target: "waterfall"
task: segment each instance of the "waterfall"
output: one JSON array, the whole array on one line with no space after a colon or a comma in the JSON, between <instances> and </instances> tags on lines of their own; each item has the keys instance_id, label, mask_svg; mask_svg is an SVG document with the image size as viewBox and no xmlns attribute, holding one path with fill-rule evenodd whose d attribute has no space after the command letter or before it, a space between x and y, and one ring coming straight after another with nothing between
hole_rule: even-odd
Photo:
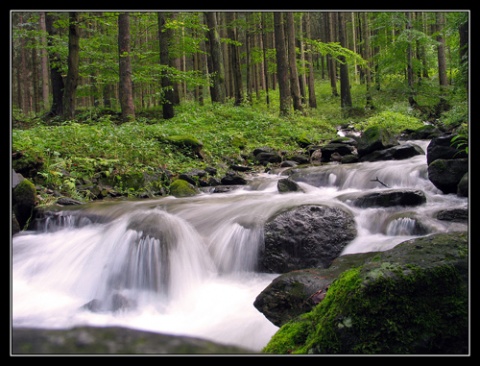
<instances>
[{"instance_id":1,"label":"waterfall","mask_svg":"<svg viewBox=\"0 0 480 366\"><path fill-rule=\"evenodd\" d=\"M330 164L306 169L310 175L291 174L304 192L278 194L275 182L284 177L280 174L259 174L251 184L228 193L204 194L184 198L164 197L146 200L97 202L76 207L67 207L38 222L37 229L16 234L12 240L12 325L51 328L64 328L76 325L117 325L163 333L196 336L221 343L238 345L257 352L266 344L278 328L268 321L253 305L255 298L278 274L258 273L258 254L264 240L263 224L273 215L282 210L304 204L343 205L355 215L358 236L344 248L342 254L387 250L405 240L429 233L465 229L466 224L435 221L435 211L447 208L467 208L469 199L440 193L428 180L426 174L426 159L424 155L398 161L369 162L353 164ZM422 190L427 197L427 203L417 207L357 208L340 201L337 197L349 192L373 192L385 189L378 180L392 188L413 188Z\"/></svg>"}]
</instances>

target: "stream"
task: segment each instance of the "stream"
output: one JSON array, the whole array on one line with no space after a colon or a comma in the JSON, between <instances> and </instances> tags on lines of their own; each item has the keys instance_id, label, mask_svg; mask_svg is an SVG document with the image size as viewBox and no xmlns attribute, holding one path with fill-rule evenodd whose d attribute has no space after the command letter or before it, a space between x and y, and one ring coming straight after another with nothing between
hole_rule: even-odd
<instances>
[{"instance_id":1,"label":"stream","mask_svg":"<svg viewBox=\"0 0 480 366\"><path fill-rule=\"evenodd\" d=\"M165 197L141 200L106 200L83 205L66 207L47 220L35 230L19 232L12 239L11 319L13 327L67 328L78 325L105 326L120 326L163 333L198 337L224 344L236 345L255 351L261 350L278 328L268 321L253 305L255 298L278 274L259 273L256 269L258 251L263 243L263 224L274 214L283 208L306 204L339 204L338 196L345 193L379 191L385 188L375 178L392 188L411 188L423 190L428 202L417 207L359 208L344 205L355 214L358 236L344 248L342 254L387 250L404 241L416 237L414 230L415 220L407 218L392 219L392 215L404 211L413 211L432 232L443 232L466 229L466 224L435 220L434 215L439 209L468 208L468 199L454 194L443 194L427 178L426 155L419 155L405 160L323 165L307 169L313 172L321 172L325 178L320 186L298 182L304 192L278 193L277 181L285 176L265 173L256 175L248 185L226 193L207 193L185 198ZM429 140L412 140L426 152Z\"/></svg>"}]
</instances>

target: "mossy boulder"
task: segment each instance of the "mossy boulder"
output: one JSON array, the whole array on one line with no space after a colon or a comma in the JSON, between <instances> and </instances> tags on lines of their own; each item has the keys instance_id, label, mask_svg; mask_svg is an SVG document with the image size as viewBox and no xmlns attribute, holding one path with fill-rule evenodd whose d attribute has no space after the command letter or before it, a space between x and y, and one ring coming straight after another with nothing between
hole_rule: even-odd
<instances>
[{"instance_id":1,"label":"mossy boulder","mask_svg":"<svg viewBox=\"0 0 480 366\"><path fill-rule=\"evenodd\" d=\"M193 196L199 193L198 189L188 182L182 179L175 179L170 185L170 194L176 197L184 197Z\"/></svg>"},{"instance_id":2,"label":"mossy boulder","mask_svg":"<svg viewBox=\"0 0 480 366\"><path fill-rule=\"evenodd\" d=\"M161 142L173 145L180 149L184 154L188 155L192 155L197 157L202 160L204 159L204 155L202 151L203 143L196 138L192 136L188 135L171 135L173 136L168 136L160 138Z\"/></svg>"},{"instance_id":3,"label":"mossy boulder","mask_svg":"<svg viewBox=\"0 0 480 366\"><path fill-rule=\"evenodd\" d=\"M466 232L442 233L406 241L387 251L364 257L365 261L340 273L331 283L322 300L309 312L303 313L281 327L262 351L266 353L285 354L469 354L469 301L468 236Z\"/></svg>"},{"instance_id":4,"label":"mossy boulder","mask_svg":"<svg viewBox=\"0 0 480 366\"><path fill-rule=\"evenodd\" d=\"M36 189L34 185L31 181L27 179L23 179L13 188L12 197L12 205L13 213L18 223L19 227L23 229L28 223L32 216L33 210L37 203L37 193Z\"/></svg>"}]
</instances>

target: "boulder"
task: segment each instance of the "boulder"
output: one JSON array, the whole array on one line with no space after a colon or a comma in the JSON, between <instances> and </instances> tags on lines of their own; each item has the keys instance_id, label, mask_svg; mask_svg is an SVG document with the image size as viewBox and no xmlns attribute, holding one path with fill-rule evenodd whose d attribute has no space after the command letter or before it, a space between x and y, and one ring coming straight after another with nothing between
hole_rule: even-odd
<instances>
[{"instance_id":1,"label":"boulder","mask_svg":"<svg viewBox=\"0 0 480 366\"><path fill-rule=\"evenodd\" d=\"M406 241L385 252L353 254L340 257L327 269L318 269L284 274L277 278L256 298L255 305L274 323L283 324L263 350L264 353L285 354L469 354L469 252L467 231L435 234ZM312 311L302 312L310 306Z\"/></svg>"},{"instance_id":2,"label":"boulder","mask_svg":"<svg viewBox=\"0 0 480 366\"><path fill-rule=\"evenodd\" d=\"M283 273L294 270L312 267L326 268L340 254L344 247L356 237L357 232L353 214L342 206L312 205L303 205L280 212L268 220L264 228L264 246L260 251L259 260L262 271L272 273Z\"/></svg>"},{"instance_id":3,"label":"boulder","mask_svg":"<svg viewBox=\"0 0 480 366\"><path fill-rule=\"evenodd\" d=\"M468 172L468 158L463 158L461 159L437 159L430 163L427 170L429 180L440 190L445 194L452 193L457 193L459 184L464 177Z\"/></svg>"},{"instance_id":4,"label":"boulder","mask_svg":"<svg viewBox=\"0 0 480 366\"><path fill-rule=\"evenodd\" d=\"M67 329L12 328L12 355L64 355L87 354L116 354L120 355L147 354L227 354L251 353L251 351L236 346L220 344L199 338L162 334L120 327L92 327L84 326Z\"/></svg>"}]
</instances>

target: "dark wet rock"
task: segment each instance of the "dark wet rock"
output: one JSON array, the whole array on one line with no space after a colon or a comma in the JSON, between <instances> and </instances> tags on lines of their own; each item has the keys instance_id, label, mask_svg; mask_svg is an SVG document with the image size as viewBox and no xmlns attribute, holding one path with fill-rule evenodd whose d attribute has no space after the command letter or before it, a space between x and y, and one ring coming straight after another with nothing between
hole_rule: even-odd
<instances>
[{"instance_id":1,"label":"dark wet rock","mask_svg":"<svg viewBox=\"0 0 480 366\"><path fill-rule=\"evenodd\" d=\"M86 326L66 329L12 328L12 355L64 355L87 354L115 354L122 355L135 354L139 355L144 354L232 354L253 353L252 351L235 346L221 344L198 338L163 334L118 327L90 327Z\"/></svg>"},{"instance_id":2,"label":"dark wet rock","mask_svg":"<svg viewBox=\"0 0 480 366\"><path fill-rule=\"evenodd\" d=\"M304 205L281 212L269 219L264 228L264 246L260 252L260 264L263 271L273 273L283 273L298 269L313 267L327 268L335 258L340 254L344 247L356 237L356 225L352 213L342 207L318 205Z\"/></svg>"},{"instance_id":3,"label":"dark wet rock","mask_svg":"<svg viewBox=\"0 0 480 366\"><path fill-rule=\"evenodd\" d=\"M254 305L270 320L281 327L262 351L266 353L281 354L295 353L309 354L469 354L469 256L467 231L435 234L406 241L387 251L345 255L336 259L329 268L323 269L318 268L291 272L279 276L256 298ZM324 296L314 296L325 291Z\"/></svg>"},{"instance_id":4,"label":"dark wet rock","mask_svg":"<svg viewBox=\"0 0 480 366\"><path fill-rule=\"evenodd\" d=\"M426 202L426 197L423 191L412 189L387 189L376 192L369 192L365 193L361 192L357 192L344 194L337 197L340 200L346 203L354 206L363 208L372 207L410 206L415 206L423 204Z\"/></svg>"},{"instance_id":5,"label":"dark wet rock","mask_svg":"<svg viewBox=\"0 0 480 366\"><path fill-rule=\"evenodd\" d=\"M445 194L452 193L457 193L459 184L462 179L468 172L468 161L467 157L462 159L437 159L428 165L428 178L435 186Z\"/></svg>"}]
</instances>

